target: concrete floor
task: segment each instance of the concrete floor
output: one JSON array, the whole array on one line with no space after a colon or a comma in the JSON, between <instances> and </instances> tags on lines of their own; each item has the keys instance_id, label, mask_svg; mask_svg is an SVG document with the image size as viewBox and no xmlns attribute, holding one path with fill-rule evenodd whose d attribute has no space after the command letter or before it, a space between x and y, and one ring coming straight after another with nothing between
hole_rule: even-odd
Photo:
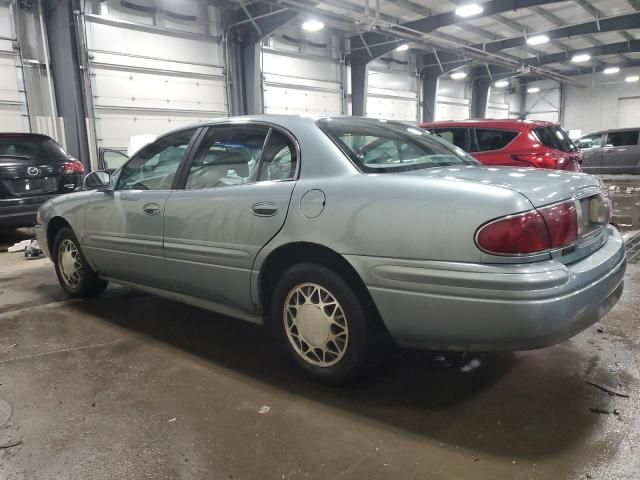
<instances>
[{"instance_id":1,"label":"concrete floor","mask_svg":"<svg viewBox=\"0 0 640 480\"><path fill-rule=\"evenodd\" d=\"M376 376L359 385L339 388L323 387L303 379L272 346L260 327L122 288L111 288L102 298L90 301L65 300L57 285L51 262L45 259L26 261L21 254L1 253L0 258L0 445L20 440L23 444L0 450L0 480L27 479L453 479L635 479L640 478L640 267L629 264L624 297L602 322L561 345L539 351L469 356L409 351L393 351ZM626 392L630 398L611 396L587 383L587 379ZM591 407L611 413L593 413Z\"/></svg>"}]
</instances>

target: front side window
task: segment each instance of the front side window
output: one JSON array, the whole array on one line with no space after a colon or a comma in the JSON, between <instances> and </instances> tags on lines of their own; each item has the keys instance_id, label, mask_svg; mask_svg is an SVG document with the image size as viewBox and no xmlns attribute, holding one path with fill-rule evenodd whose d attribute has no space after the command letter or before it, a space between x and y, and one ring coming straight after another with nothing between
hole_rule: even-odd
<instances>
[{"instance_id":1,"label":"front side window","mask_svg":"<svg viewBox=\"0 0 640 480\"><path fill-rule=\"evenodd\" d=\"M476 128L475 130L478 148L478 152L493 151L503 149L517 137L518 132L512 131Z\"/></svg>"},{"instance_id":2,"label":"front side window","mask_svg":"<svg viewBox=\"0 0 640 480\"><path fill-rule=\"evenodd\" d=\"M579 149L587 149L598 148L602 146L602 134L591 134L593 135L588 135L581 138L577 140L577 145Z\"/></svg>"},{"instance_id":3,"label":"front side window","mask_svg":"<svg viewBox=\"0 0 640 480\"><path fill-rule=\"evenodd\" d=\"M367 119L337 118L321 120L317 124L350 158L363 172L393 172L445 166L477 165L479 163L462 150L448 143L436 135L432 135L423 130L399 123Z\"/></svg>"},{"instance_id":4,"label":"front side window","mask_svg":"<svg viewBox=\"0 0 640 480\"><path fill-rule=\"evenodd\" d=\"M610 145L614 147L628 146L637 145L639 137L639 131L623 131L621 132L612 132L608 134L607 139L607 145Z\"/></svg>"},{"instance_id":5,"label":"front side window","mask_svg":"<svg viewBox=\"0 0 640 480\"><path fill-rule=\"evenodd\" d=\"M197 129L193 128L174 133L163 137L148 145L138 152L122 169L116 186L116 190L170 190L177 170L188 149L191 140Z\"/></svg>"}]
</instances>

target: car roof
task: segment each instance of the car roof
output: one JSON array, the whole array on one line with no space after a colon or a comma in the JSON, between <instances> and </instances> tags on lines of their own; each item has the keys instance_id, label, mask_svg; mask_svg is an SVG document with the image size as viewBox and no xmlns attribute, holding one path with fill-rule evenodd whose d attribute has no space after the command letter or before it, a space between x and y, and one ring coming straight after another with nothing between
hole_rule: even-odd
<instances>
[{"instance_id":1,"label":"car roof","mask_svg":"<svg viewBox=\"0 0 640 480\"><path fill-rule=\"evenodd\" d=\"M420 126L424 128L443 127L486 127L510 129L521 129L527 127L532 128L556 125L558 123L553 122L538 120L500 119L468 119L466 120L457 120L439 121L422 123Z\"/></svg>"},{"instance_id":2,"label":"car roof","mask_svg":"<svg viewBox=\"0 0 640 480\"><path fill-rule=\"evenodd\" d=\"M36 133L13 132L0 132L0 138L31 138L48 139L52 138L47 135Z\"/></svg>"}]
</instances>

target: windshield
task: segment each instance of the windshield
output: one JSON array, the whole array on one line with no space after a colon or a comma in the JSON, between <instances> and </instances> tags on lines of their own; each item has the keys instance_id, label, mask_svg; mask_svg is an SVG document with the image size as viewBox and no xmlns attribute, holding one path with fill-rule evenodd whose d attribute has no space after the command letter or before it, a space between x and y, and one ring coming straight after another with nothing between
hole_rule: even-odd
<instances>
[{"instance_id":1,"label":"windshield","mask_svg":"<svg viewBox=\"0 0 640 480\"><path fill-rule=\"evenodd\" d=\"M363 172L395 172L427 168L466 165L478 165L478 162L461 149L419 128L399 123L371 119L355 118L320 119L318 125L350 158Z\"/></svg>"},{"instance_id":2,"label":"windshield","mask_svg":"<svg viewBox=\"0 0 640 480\"><path fill-rule=\"evenodd\" d=\"M50 138L42 136L34 136L18 135L14 137L10 136L4 136L0 137L0 157L4 157L23 158L27 159L34 158L66 158L70 155L56 142Z\"/></svg>"}]
</instances>

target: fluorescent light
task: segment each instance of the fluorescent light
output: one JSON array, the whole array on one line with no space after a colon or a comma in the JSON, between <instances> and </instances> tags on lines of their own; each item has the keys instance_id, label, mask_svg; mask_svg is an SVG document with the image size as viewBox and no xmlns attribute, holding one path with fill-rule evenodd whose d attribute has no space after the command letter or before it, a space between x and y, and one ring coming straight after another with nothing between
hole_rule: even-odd
<instances>
[{"instance_id":1,"label":"fluorescent light","mask_svg":"<svg viewBox=\"0 0 640 480\"><path fill-rule=\"evenodd\" d=\"M457 80L463 79L467 77L467 73L462 71L458 71L451 74L451 78Z\"/></svg>"},{"instance_id":2,"label":"fluorescent light","mask_svg":"<svg viewBox=\"0 0 640 480\"><path fill-rule=\"evenodd\" d=\"M615 67L608 67L603 70L603 73L609 75L619 73L620 69L621 68Z\"/></svg>"},{"instance_id":3,"label":"fluorescent light","mask_svg":"<svg viewBox=\"0 0 640 480\"><path fill-rule=\"evenodd\" d=\"M315 32L322 30L325 26L323 22L313 19L311 19L306 21L302 24L302 28L306 31Z\"/></svg>"},{"instance_id":4,"label":"fluorescent light","mask_svg":"<svg viewBox=\"0 0 640 480\"><path fill-rule=\"evenodd\" d=\"M468 17L480 14L484 11L483 7L477 4L467 4L456 9L455 11L456 15L463 17Z\"/></svg>"},{"instance_id":5,"label":"fluorescent light","mask_svg":"<svg viewBox=\"0 0 640 480\"><path fill-rule=\"evenodd\" d=\"M527 93L536 93L540 92L540 88L536 87L531 87L527 89Z\"/></svg>"},{"instance_id":6,"label":"fluorescent light","mask_svg":"<svg viewBox=\"0 0 640 480\"><path fill-rule=\"evenodd\" d=\"M494 86L498 88L503 88L509 86L509 81L505 80L502 80L495 82Z\"/></svg>"},{"instance_id":7,"label":"fluorescent light","mask_svg":"<svg viewBox=\"0 0 640 480\"><path fill-rule=\"evenodd\" d=\"M394 49L399 52L406 51L409 49L409 44L403 44L399 46Z\"/></svg>"},{"instance_id":8,"label":"fluorescent light","mask_svg":"<svg viewBox=\"0 0 640 480\"><path fill-rule=\"evenodd\" d=\"M640 76L634 75L633 75L625 78L625 82L632 83L632 82L636 82L640 80Z\"/></svg>"},{"instance_id":9,"label":"fluorescent light","mask_svg":"<svg viewBox=\"0 0 640 480\"><path fill-rule=\"evenodd\" d=\"M527 38L527 44L532 45L540 45L549 42L549 38L548 36L543 34L541 34L537 35L531 36Z\"/></svg>"},{"instance_id":10,"label":"fluorescent light","mask_svg":"<svg viewBox=\"0 0 640 480\"><path fill-rule=\"evenodd\" d=\"M575 55L571 60L572 62L577 63L582 63L590 60L591 59L590 55L586 54L578 54L580 55Z\"/></svg>"}]
</instances>

